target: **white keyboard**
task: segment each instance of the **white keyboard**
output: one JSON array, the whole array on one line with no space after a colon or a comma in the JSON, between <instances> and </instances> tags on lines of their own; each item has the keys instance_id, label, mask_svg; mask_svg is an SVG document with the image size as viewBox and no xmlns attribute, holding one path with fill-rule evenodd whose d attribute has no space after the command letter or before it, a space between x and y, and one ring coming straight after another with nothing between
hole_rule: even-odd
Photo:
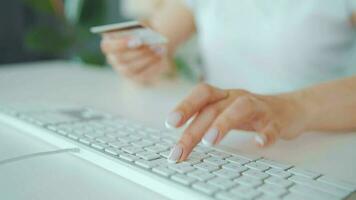
<instances>
[{"instance_id":1,"label":"white keyboard","mask_svg":"<svg viewBox=\"0 0 356 200\"><path fill-rule=\"evenodd\" d=\"M291 165L281 163L257 156L242 154L234 154L214 148L208 148L201 145L197 146L187 161L176 164L169 164L166 159L170 149L177 140L168 132L145 127L119 117L115 117L85 108L64 109L43 111L20 111L2 108L0 112L0 121L11 125L61 148L80 148L80 153L73 154L91 162L152 190L173 199L217 199L221 200L254 199L264 200L271 199L284 199L288 200L307 199L333 200L349 198L356 188L354 183L334 179L316 172L300 169Z\"/></svg>"}]
</instances>

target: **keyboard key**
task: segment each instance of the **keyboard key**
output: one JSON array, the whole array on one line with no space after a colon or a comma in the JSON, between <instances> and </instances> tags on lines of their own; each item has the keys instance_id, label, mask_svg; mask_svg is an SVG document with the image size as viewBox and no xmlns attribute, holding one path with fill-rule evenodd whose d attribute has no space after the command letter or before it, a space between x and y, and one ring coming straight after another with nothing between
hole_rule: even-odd
<instances>
[{"instance_id":1,"label":"keyboard key","mask_svg":"<svg viewBox=\"0 0 356 200\"><path fill-rule=\"evenodd\" d=\"M259 192L260 191L268 194L271 195L278 197L280 197L286 194L287 194L287 190L285 188L279 187L274 186L276 185L269 184L265 184L258 188Z\"/></svg>"},{"instance_id":2,"label":"keyboard key","mask_svg":"<svg viewBox=\"0 0 356 200\"><path fill-rule=\"evenodd\" d=\"M146 147L145 149L148 151L150 151L154 153L160 153L168 150L168 147L164 147L155 145L154 146Z\"/></svg>"},{"instance_id":3,"label":"keyboard key","mask_svg":"<svg viewBox=\"0 0 356 200\"><path fill-rule=\"evenodd\" d=\"M128 143L140 140L140 138L136 136L130 135L129 136L119 137L118 140L123 142Z\"/></svg>"},{"instance_id":4,"label":"keyboard key","mask_svg":"<svg viewBox=\"0 0 356 200\"><path fill-rule=\"evenodd\" d=\"M140 157L145 160L152 160L156 159L160 157L158 154L150 152L144 151L142 152L140 152L136 154L139 158Z\"/></svg>"},{"instance_id":5,"label":"keyboard key","mask_svg":"<svg viewBox=\"0 0 356 200\"><path fill-rule=\"evenodd\" d=\"M279 169L272 168L268 170L267 169L266 173L277 177L283 178L287 178L293 175L289 172L284 171Z\"/></svg>"},{"instance_id":6,"label":"keyboard key","mask_svg":"<svg viewBox=\"0 0 356 200\"><path fill-rule=\"evenodd\" d=\"M197 152L193 152L188 156L191 157L192 157L204 159L210 157L208 154L204 153Z\"/></svg>"},{"instance_id":7,"label":"keyboard key","mask_svg":"<svg viewBox=\"0 0 356 200\"><path fill-rule=\"evenodd\" d=\"M173 180L180 183L185 185L189 185L197 181L195 178L189 177L185 175L179 174L175 174L177 175L174 175L170 178Z\"/></svg>"},{"instance_id":8,"label":"keyboard key","mask_svg":"<svg viewBox=\"0 0 356 200\"><path fill-rule=\"evenodd\" d=\"M178 172L179 173L186 173L194 170L196 169L188 164L183 163L180 163L176 164L171 164L167 166L174 170Z\"/></svg>"},{"instance_id":9,"label":"keyboard key","mask_svg":"<svg viewBox=\"0 0 356 200\"><path fill-rule=\"evenodd\" d=\"M192 164L192 165L202 162L203 159L209 157L207 154L195 152L191 152L189 156L184 162L188 162Z\"/></svg>"},{"instance_id":10,"label":"keyboard key","mask_svg":"<svg viewBox=\"0 0 356 200\"><path fill-rule=\"evenodd\" d=\"M161 156L165 158L169 158L168 157L170 153L170 149L169 151L165 151L160 153Z\"/></svg>"},{"instance_id":11,"label":"keyboard key","mask_svg":"<svg viewBox=\"0 0 356 200\"><path fill-rule=\"evenodd\" d=\"M74 133L70 133L66 136L69 138L75 140L77 140L83 136L80 134Z\"/></svg>"},{"instance_id":12,"label":"keyboard key","mask_svg":"<svg viewBox=\"0 0 356 200\"><path fill-rule=\"evenodd\" d=\"M261 172L257 170L251 169L248 170L244 172L243 171L243 175L249 176L254 178L262 180L268 177L269 177L269 175L265 173Z\"/></svg>"},{"instance_id":13,"label":"keyboard key","mask_svg":"<svg viewBox=\"0 0 356 200\"><path fill-rule=\"evenodd\" d=\"M92 139L94 139L98 137L103 136L103 134L102 133L90 132L86 132L84 135L89 138Z\"/></svg>"},{"instance_id":14,"label":"keyboard key","mask_svg":"<svg viewBox=\"0 0 356 200\"><path fill-rule=\"evenodd\" d=\"M115 138L108 137L106 136L101 136L103 137L99 137L95 139L97 141L103 143L108 143L116 140L115 139Z\"/></svg>"},{"instance_id":15,"label":"keyboard key","mask_svg":"<svg viewBox=\"0 0 356 200\"><path fill-rule=\"evenodd\" d=\"M153 162L157 164L157 166L167 167L169 164L165 158L160 157L160 158L153 160L150 161Z\"/></svg>"},{"instance_id":16,"label":"keyboard key","mask_svg":"<svg viewBox=\"0 0 356 200\"><path fill-rule=\"evenodd\" d=\"M225 178L232 179L236 178L240 176L239 173L236 172L231 170L225 169L221 169L217 171L212 172L214 173L213 174L217 175L217 176Z\"/></svg>"},{"instance_id":17,"label":"keyboard key","mask_svg":"<svg viewBox=\"0 0 356 200\"><path fill-rule=\"evenodd\" d=\"M257 197L257 200L280 200L283 198L279 198L273 195L269 195L265 193L263 194L262 195L262 196Z\"/></svg>"},{"instance_id":18,"label":"keyboard key","mask_svg":"<svg viewBox=\"0 0 356 200\"><path fill-rule=\"evenodd\" d=\"M223 190L226 190L236 185L237 185L237 183L225 178L219 177L215 177L217 178L214 178L208 181L208 185L209 184L213 185Z\"/></svg>"},{"instance_id":19,"label":"keyboard key","mask_svg":"<svg viewBox=\"0 0 356 200\"><path fill-rule=\"evenodd\" d=\"M139 140L141 141L133 142L132 141L132 145L143 148L146 147L151 146L155 143L144 140Z\"/></svg>"},{"instance_id":20,"label":"keyboard key","mask_svg":"<svg viewBox=\"0 0 356 200\"><path fill-rule=\"evenodd\" d=\"M250 162L250 161L251 160L247 159L237 156L233 156L226 159L227 160L231 162L234 163L241 165L243 165Z\"/></svg>"},{"instance_id":21,"label":"keyboard key","mask_svg":"<svg viewBox=\"0 0 356 200\"><path fill-rule=\"evenodd\" d=\"M237 198L237 196L235 194L227 192L220 192L216 194L215 197L220 200L236 200Z\"/></svg>"},{"instance_id":22,"label":"keyboard key","mask_svg":"<svg viewBox=\"0 0 356 200\"><path fill-rule=\"evenodd\" d=\"M147 134L153 134L151 135L156 134L160 134L161 131L159 130L147 127L144 128L144 129Z\"/></svg>"},{"instance_id":23,"label":"keyboard key","mask_svg":"<svg viewBox=\"0 0 356 200\"><path fill-rule=\"evenodd\" d=\"M122 151L121 151L115 148L109 147L107 149L106 147L104 151L112 155L117 156L122 153L124 152Z\"/></svg>"},{"instance_id":24,"label":"keyboard key","mask_svg":"<svg viewBox=\"0 0 356 200\"><path fill-rule=\"evenodd\" d=\"M196 171L189 172L187 175L194 178L198 179L200 181L206 181L215 177L216 176L210 173L205 172L207 171L198 170L194 170Z\"/></svg>"},{"instance_id":25,"label":"keyboard key","mask_svg":"<svg viewBox=\"0 0 356 200\"><path fill-rule=\"evenodd\" d=\"M142 148L138 147L130 146L125 146L127 147L123 147L122 150L130 154L136 154L136 153L144 151Z\"/></svg>"},{"instance_id":26,"label":"keyboard key","mask_svg":"<svg viewBox=\"0 0 356 200\"><path fill-rule=\"evenodd\" d=\"M248 170L248 168L244 166L238 165L239 164L228 163L230 164L226 164L222 166L222 168L231 170L237 173L241 173Z\"/></svg>"},{"instance_id":27,"label":"keyboard key","mask_svg":"<svg viewBox=\"0 0 356 200\"><path fill-rule=\"evenodd\" d=\"M161 140L167 143L172 145L176 143L177 142L173 139L169 137L162 137Z\"/></svg>"},{"instance_id":28,"label":"keyboard key","mask_svg":"<svg viewBox=\"0 0 356 200\"><path fill-rule=\"evenodd\" d=\"M202 162L202 159L197 157L191 157L191 156L186 160L183 162L191 165L195 165Z\"/></svg>"},{"instance_id":29,"label":"keyboard key","mask_svg":"<svg viewBox=\"0 0 356 200\"><path fill-rule=\"evenodd\" d=\"M306 200L307 198L305 195L303 196L297 193L290 193L286 195L283 197L283 200ZM319 200L321 200L323 199L319 199ZM318 200L318 199L314 199L317 200Z\"/></svg>"},{"instance_id":30,"label":"keyboard key","mask_svg":"<svg viewBox=\"0 0 356 200\"><path fill-rule=\"evenodd\" d=\"M197 190L208 195L212 195L213 194L219 190L219 188L213 185L202 182L199 182L194 184L193 183L192 187Z\"/></svg>"},{"instance_id":31,"label":"keyboard key","mask_svg":"<svg viewBox=\"0 0 356 200\"><path fill-rule=\"evenodd\" d=\"M67 134L72 132L72 129L70 128L58 128L57 132L62 135L67 135Z\"/></svg>"},{"instance_id":32,"label":"keyboard key","mask_svg":"<svg viewBox=\"0 0 356 200\"><path fill-rule=\"evenodd\" d=\"M154 139L158 141L156 142L160 141L160 139L162 135L160 134L152 134L148 135L149 137ZM139 131L140 134L143 135L147 135L147 132L143 131Z\"/></svg>"},{"instance_id":33,"label":"keyboard key","mask_svg":"<svg viewBox=\"0 0 356 200\"><path fill-rule=\"evenodd\" d=\"M261 156L258 156L250 154L240 152L237 154L233 154L233 156L235 156L246 159L250 161L255 161L262 158Z\"/></svg>"},{"instance_id":34,"label":"keyboard key","mask_svg":"<svg viewBox=\"0 0 356 200\"><path fill-rule=\"evenodd\" d=\"M158 165L154 162L142 159L138 159L140 160L136 160L135 163L140 166L147 169L153 168L154 167Z\"/></svg>"},{"instance_id":35,"label":"keyboard key","mask_svg":"<svg viewBox=\"0 0 356 200\"><path fill-rule=\"evenodd\" d=\"M57 132L58 131L58 127L54 125L50 125L46 127L48 128L47 129L51 130L52 131Z\"/></svg>"},{"instance_id":36,"label":"keyboard key","mask_svg":"<svg viewBox=\"0 0 356 200\"><path fill-rule=\"evenodd\" d=\"M96 142L94 143L92 143L91 146L96 149L101 150L105 150L103 149L110 147L107 145L102 143Z\"/></svg>"},{"instance_id":37,"label":"keyboard key","mask_svg":"<svg viewBox=\"0 0 356 200\"><path fill-rule=\"evenodd\" d=\"M293 183L293 182L289 180L273 176L270 177L266 179L265 180L266 183L273 184L273 185L281 187L286 188L294 184Z\"/></svg>"},{"instance_id":38,"label":"keyboard key","mask_svg":"<svg viewBox=\"0 0 356 200\"><path fill-rule=\"evenodd\" d=\"M151 169L154 170L152 171L163 176L166 176L167 177L172 175L176 173L175 171L167 167L159 167Z\"/></svg>"},{"instance_id":39,"label":"keyboard key","mask_svg":"<svg viewBox=\"0 0 356 200\"><path fill-rule=\"evenodd\" d=\"M208 163L213 165L220 166L224 164L229 163L227 161L222 159L223 158L215 157L211 157L204 159L204 162Z\"/></svg>"},{"instance_id":40,"label":"keyboard key","mask_svg":"<svg viewBox=\"0 0 356 200\"><path fill-rule=\"evenodd\" d=\"M292 168L287 171L289 172L296 175L301 176L303 176L307 178L314 179L320 176L321 174L319 173L304 169L296 168Z\"/></svg>"},{"instance_id":41,"label":"keyboard key","mask_svg":"<svg viewBox=\"0 0 356 200\"><path fill-rule=\"evenodd\" d=\"M227 158L232 156L228 154L220 151L219 151L214 150L208 153L210 156L221 158Z\"/></svg>"},{"instance_id":42,"label":"keyboard key","mask_svg":"<svg viewBox=\"0 0 356 200\"><path fill-rule=\"evenodd\" d=\"M251 187L242 186L238 186L228 191L231 193L237 196L238 197L249 199L253 199L261 195L263 193Z\"/></svg>"},{"instance_id":43,"label":"keyboard key","mask_svg":"<svg viewBox=\"0 0 356 200\"><path fill-rule=\"evenodd\" d=\"M138 157L127 153L123 153L119 155L119 157L127 161L132 162L137 160L141 158Z\"/></svg>"},{"instance_id":44,"label":"keyboard key","mask_svg":"<svg viewBox=\"0 0 356 200\"><path fill-rule=\"evenodd\" d=\"M207 163L203 163L205 162L194 165L195 168L205 171L210 172L220 169L219 168L218 166Z\"/></svg>"},{"instance_id":45,"label":"keyboard key","mask_svg":"<svg viewBox=\"0 0 356 200\"><path fill-rule=\"evenodd\" d=\"M199 145L195 147L194 150L195 152L204 153L204 154L208 153L212 151L212 149L205 147L201 145Z\"/></svg>"},{"instance_id":46,"label":"keyboard key","mask_svg":"<svg viewBox=\"0 0 356 200\"><path fill-rule=\"evenodd\" d=\"M245 166L251 169L254 169L260 171L265 171L269 169L270 167L266 165L254 162L251 162L245 165Z\"/></svg>"},{"instance_id":47,"label":"keyboard key","mask_svg":"<svg viewBox=\"0 0 356 200\"><path fill-rule=\"evenodd\" d=\"M273 168L275 168L279 169L284 170L288 169L292 167L292 165L286 164L285 164L278 162L268 159L262 159L258 160L255 162L259 163L269 166Z\"/></svg>"},{"instance_id":48,"label":"keyboard key","mask_svg":"<svg viewBox=\"0 0 356 200\"><path fill-rule=\"evenodd\" d=\"M263 182L260 180L247 176L241 176L234 180L236 182L242 185L252 187L256 187L262 185Z\"/></svg>"},{"instance_id":49,"label":"keyboard key","mask_svg":"<svg viewBox=\"0 0 356 200\"><path fill-rule=\"evenodd\" d=\"M85 137L81 138L80 137L79 142L80 142L87 145L91 145L90 144L95 142L95 140Z\"/></svg>"},{"instance_id":50,"label":"keyboard key","mask_svg":"<svg viewBox=\"0 0 356 200\"><path fill-rule=\"evenodd\" d=\"M121 148L125 147L130 146L129 144L121 141L112 141L108 143L108 145L113 147L116 148L120 149Z\"/></svg>"}]
</instances>

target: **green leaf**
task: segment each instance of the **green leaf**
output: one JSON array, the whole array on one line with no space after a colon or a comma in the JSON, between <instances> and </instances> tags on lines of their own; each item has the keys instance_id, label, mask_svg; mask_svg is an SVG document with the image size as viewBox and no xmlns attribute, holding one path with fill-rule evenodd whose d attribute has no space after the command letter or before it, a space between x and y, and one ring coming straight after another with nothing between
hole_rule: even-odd
<instances>
[{"instance_id":1,"label":"green leaf","mask_svg":"<svg viewBox=\"0 0 356 200\"><path fill-rule=\"evenodd\" d=\"M72 44L73 38L68 35L57 29L52 27L45 26L43 27L37 27L30 30L26 36L25 41L27 47L35 51L43 53L47 53L55 55L61 55L65 54L66 50L72 46Z\"/></svg>"},{"instance_id":2,"label":"green leaf","mask_svg":"<svg viewBox=\"0 0 356 200\"><path fill-rule=\"evenodd\" d=\"M34 9L40 12L49 13L54 13L54 9L52 5L50 0L24 0L25 3Z\"/></svg>"},{"instance_id":3,"label":"green leaf","mask_svg":"<svg viewBox=\"0 0 356 200\"><path fill-rule=\"evenodd\" d=\"M93 0L91 1L85 1L83 5L79 23L81 24L81 26L87 27L87 28L92 26L104 23L105 21L106 8L107 0Z\"/></svg>"}]
</instances>

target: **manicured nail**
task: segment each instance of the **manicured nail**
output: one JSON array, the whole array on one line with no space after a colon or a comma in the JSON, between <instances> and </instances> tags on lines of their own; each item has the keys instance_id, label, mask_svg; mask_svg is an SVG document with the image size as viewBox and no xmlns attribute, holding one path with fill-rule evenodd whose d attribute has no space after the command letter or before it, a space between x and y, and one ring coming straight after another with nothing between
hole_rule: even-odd
<instances>
[{"instance_id":1,"label":"manicured nail","mask_svg":"<svg viewBox=\"0 0 356 200\"><path fill-rule=\"evenodd\" d=\"M173 129L177 127L178 123L180 122L182 118L182 114L179 112L173 112L169 114L165 122L165 126L169 129Z\"/></svg>"},{"instance_id":2,"label":"manicured nail","mask_svg":"<svg viewBox=\"0 0 356 200\"><path fill-rule=\"evenodd\" d=\"M140 47L143 43L143 41L139 38L133 38L129 40L127 44L128 48L132 49Z\"/></svg>"},{"instance_id":3,"label":"manicured nail","mask_svg":"<svg viewBox=\"0 0 356 200\"><path fill-rule=\"evenodd\" d=\"M267 139L265 135L256 135L254 138L256 142L257 143L262 146L264 146L266 143Z\"/></svg>"},{"instance_id":4,"label":"manicured nail","mask_svg":"<svg viewBox=\"0 0 356 200\"><path fill-rule=\"evenodd\" d=\"M179 160L182 154L183 150L181 146L177 145L175 145L172 149L168 157L167 161L170 163L177 163Z\"/></svg>"},{"instance_id":5,"label":"manicured nail","mask_svg":"<svg viewBox=\"0 0 356 200\"><path fill-rule=\"evenodd\" d=\"M161 56L165 55L166 53L166 48L159 46L151 46L151 49L157 54Z\"/></svg>"},{"instance_id":6,"label":"manicured nail","mask_svg":"<svg viewBox=\"0 0 356 200\"><path fill-rule=\"evenodd\" d=\"M218 135L219 131L217 128L213 128L209 130L205 135L202 140L202 143L207 146L213 146Z\"/></svg>"}]
</instances>

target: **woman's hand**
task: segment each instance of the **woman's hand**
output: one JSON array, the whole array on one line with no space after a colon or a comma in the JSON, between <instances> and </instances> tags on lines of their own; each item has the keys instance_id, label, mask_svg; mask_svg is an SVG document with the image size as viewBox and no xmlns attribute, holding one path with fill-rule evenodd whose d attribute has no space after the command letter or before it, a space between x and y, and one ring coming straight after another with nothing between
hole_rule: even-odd
<instances>
[{"instance_id":1,"label":"woman's hand","mask_svg":"<svg viewBox=\"0 0 356 200\"><path fill-rule=\"evenodd\" d=\"M306 126L306 115L303 108L298 102L293 93L287 94L267 96L254 94L247 91L238 89L226 90L218 89L206 84L199 84L187 98L183 100L169 116L166 122L166 126L177 128L185 124L190 118L195 117L184 132L178 144L172 150L169 157L169 161L176 162L185 160L189 155L194 147L201 141L206 145L214 145L219 143L231 129L253 131L259 133L255 138L255 142L258 146L263 147L273 144L278 138L287 139L295 137L305 130Z\"/></svg>"},{"instance_id":2,"label":"woman's hand","mask_svg":"<svg viewBox=\"0 0 356 200\"><path fill-rule=\"evenodd\" d=\"M126 77L137 82L142 83L149 83L160 77L162 74L167 73L173 70L172 64L169 61L165 46L161 45L149 46L151 45L143 44L139 38L121 37L114 33L105 33L101 42L101 48L105 55L109 64L113 66L113 68Z\"/></svg>"}]
</instances>

